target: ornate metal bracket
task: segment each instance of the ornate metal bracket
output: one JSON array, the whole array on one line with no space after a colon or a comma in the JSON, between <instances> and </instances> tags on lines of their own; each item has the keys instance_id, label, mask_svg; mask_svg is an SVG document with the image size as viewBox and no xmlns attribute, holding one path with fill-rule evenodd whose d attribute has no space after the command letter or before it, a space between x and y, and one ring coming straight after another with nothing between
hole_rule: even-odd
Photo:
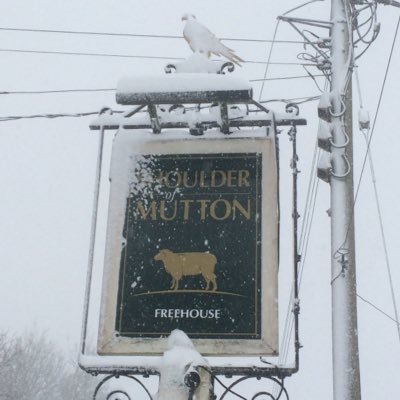
<instances>
[{"instance_id":1,"label":"ornate metal bracket","mask_svg":"<svg viewBox=\"0 0 400 400\"><path fill-rule=\"evenodd\" d=\"M153 400L152 396L148 389L140 379L134 376L126 374L121 375L119 374L109 375L104 377L99 383L95 389L92 400L100 400L99 394L101 393L101 389L105 387L108 382L113 379L119 379L122 377L128 378L130 380L134 381L138 386L142 388L147 395L149 400ZM133 400L129 394L126 390L122 389L114 389L109 392L105 398L108 400Z\"/></svg>"},{"instance_id":2,"label":"ornate metal bracket","mask_svg":"<svg viewBox=\"0 0 400 400\"><path fill-rule=\"evenodd\" d=\"M244 400L259 400L263 399L276 400L284 399L289 400L289 396L287 391L284 385L284 380L272 377L267 377L245 376L237 379L232 383L228 385L224 384L220 379L215 379L218 383L223 389L222 393L219 397L215 395L215 399L224 400L227 395L233 395L237 398ZM254 392L251 397L247 394L248 392L248 386L246 386L246 397L239 393L240 385L244 382L251 380L264 381L259 391ZM256 382L251 386L255 387L257 386Z\"/></svg>"},{"instance_id":3,"label":"ornate metal bracket","mask_svg":"<svg viewBox=\"0 0 400 400\"><path fill-rule=\"evenodd\" d=\"M213 374L212 379L214 390L213 400L224 400L229 394L243 400L289 400L289 396L284 384L284 378L280 378L269 376L242 376L236 379L231 383L226 383L218 376ZM133 400L131 394L125 389L112 389L108 392L107 385L112 379L117 379L126 378L134 382L137 386L143 390L149 400L153 400L151 393L144 383L138 378L132 375L126 374L114 374L106 376L100 381L95 389L92 400L98 400L102 399L111 400ZM249 396L248 391L249 385L245 386L245 395L240 394L240 384L252 380L256 380L252 385L254 392ZM257 386L259 390L257 391Z\"/></svg>"},{"instance_id":4,"label":"ornate metal bracket","mask_svg":"<svg viewBox=\"0 0 400 400\"><path fill-rule=\"evenodd\" d=\"M225 62L220 65L219 70L217 69L216 72L218 74L226 74L227 72L231 73L235 70L235 66L232 62L228 61L229 62ZM170 63L171 64L167 64L164 68L165 73L169 74L174 73L176 73L178 69L177 65ZM211 64L214 61L210 61ZM218 64L215 66L218 68Z\"/></svg>"},{"instance_id":5,"label":"ornate metal bracket","mask_svg":"<svg viewBox=\"0 0 400 400\"><path fill-rule=\"evenodd\" d=\"M177 69L175 65L173 64L169 64L164 67L164 69L165 73L169 74L173 72L176 72L176 68Z\"/></svg>"},{"instance_id":6,"label":"ornate metal bracket","mask_svg":"<svg viewBox=\"0 0 400 400\"><path fill-rule=\"evenodd\" d=\"M219 72L217 73L220 74L226 74L226 71L230 73L232 73L234 71L235 67L233 63L231 62L225 62L221 67Z\"/></svg>"}]
</instances>

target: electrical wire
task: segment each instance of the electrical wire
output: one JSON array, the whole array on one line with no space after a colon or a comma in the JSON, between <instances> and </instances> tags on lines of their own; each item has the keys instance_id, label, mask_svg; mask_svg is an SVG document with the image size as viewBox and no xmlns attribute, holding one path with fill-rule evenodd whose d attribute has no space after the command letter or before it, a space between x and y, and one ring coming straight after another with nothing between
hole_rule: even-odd
<instances>
[{"instance_id":1,"label":"electrical wire","mask_svg":"<svg viewBox=\"0 0 400 400\"><path fill-rule=\"evenodd\" d=\"M370 168L371 175L374 191L374 195L377 208L380 230L382 241L385 257L385 263L388 276L391 293L392 300L394 313L396 319L397 325L398 337L400 342L400 328L399 317L396 298L394 288L388 251L384 227L383 223L383 219L377 187L375 171L373 162L371 148L368 152L368 157ZM363 104L361 92L361 88L357 68L355 71L356 79L356 83L358 90L359 101L361 110L363 108ZM368 149L368 134L366 130L362 128L362 133Z\"/></svg>"},{"instance_id":2,"label":"electrical wire","mask_svg":"<svg viewBox=\"0 0 400 400\"><path fill-rule=\"evenodd\" d=\"M400 23L400 18L399 16L397 23L388 61L387 62L384 78L382 83L380 92L376 111L371 131L368 142L367 148L364 157L362 165L359 179L357 185L353 204L352 211L353 216L355 207L358 197L363 176L365 169L369 151L375 130L376 123L379 113L385 87L390 66L399 29ZM347 241L347 237L349 232L349 227L345 237L344 243ZM342 244L339 249L344 245Z\"/></svg>"},{"instance_id":3,"label":"electrical wire","mask_svg":"<svg viewBox=\"0 0 400 400\"><path fill-rule=\"evenodd\" d=\"M266 66L263 79L264 79L262 86L260 90L259 98L259 102L261 102L261 100L263 92L265 86L265 82L267 79L268 72L269 70L269 66L274 64L276 63L271 62L272 50L273 52L274 44L278 42L277 41L276 38L279 25L282 19L278 19L275 25L275 27L272 42L269 50L268 57L266 64ZM285 16L292 12L297 10L307 5L322 0L310 0L305 3L299 5L287 11L282 15ZM302 62L301 65L305 65Z\"/></svg>"},{"instance_id":4,"label":"electrical wire","mask_svg":"<svg viewBox=\"0 0 400 400\"><path fill-rule=\"evenodd\" d=\"M45 33L67 34L78 35L106 36L125 37L152 38L165 39L183 39L183 36L173 35L162 35L146 34L124 33L102 32L81 31L67 30L40 29L24 28L0 27L0 31L15 31L22 32ZM220 40L227 41L247 42L264 43L269 43L274 41L270 39L239 38L221 37ZM303 41L285 40L280 40L275 43L292 44L303 44Z\"/></svg>"},{"instance_id":5,"label":"electrical wire","mask_svg":"<svg viewBox=\"0 0 400 400\"><path fill-rule=\"evenodd\" d=\"M98 115L100 111L97 111L93 112L71 113L66 113L44 114L25 115L15 116L8 116L0 117L0 122L11 121L19 120L23 119L27 119L46 118L50 119L66 117L84 117L94 115ZM111 111L114 113L122 113L122 111Z\"/></svg>"},{"instance_id":6,"label":"electrical wire","mask_svg":"<svg viewBox=\"0 0 400 400\"><path fill-rule=\"evenodd\" d=\"M316 79L316 77L323 77L328 78L328 75L326 74L312 74L304 65L303 67L305 71L306 71L308 75L307 76L312 79L314 83L318 90L322 93L323 91L320 87Z\"/></svg>"},{"instance_id":7,"label":"electrical wire","mask_svg":"<svg viewBox=\"0 0 400 400\"><path fill-rule=\"evenodd\" d=\"M269 81L284 80L297 79L306 78L310 78L310 74L308 75L300 75L296 76L280 77L268 78L256 79L248 80L251 82L262 82ZM325 75L323 74L316 74L318 75L313 75L313 77L325 77Z\"/></svg>"},{"instance_id":8,"label":"electrical wire","mask_svg":"<svg viewBox=\"0 0 400 400\"><path fill-rule=\"evenodd\" d=\"M371 302L361 296L357 293L357 297L363 301L368 304L382 314L391 320L396 323L398 330L400 327L400 326L399 322L387 313L381 309Z\"/></svg>"},{"instance_id":9,"label":"electrical wire","mask_svg":"<svg viewBox=\"0 0 400 400\"><path fill-rule=\"evenodd\" d=\"M43 114L11 116L0 116L0 122L13 121L23 119L46 118L51 119L63 117L83 117L98 114L98 110L94 112L74 113L61 113L51 114L47 113ZM26 91L4 92L0 92L0 95L27 94L41 94L85 92L112 91L116 90L113 88L105 88L103 89L66 89L43 91ZM301 104L312 101L318 100L321 96L317 95L315 96L309 96L290 98L271 99L262 101L260 102L264 104L272 102L281 102L286 104L290 103ZM124 113L125 111L110 110L114 113ZM201 107L201 109L211 108L210 106ZM257 110L249 110L249 112L257 112ZM185 109L195 109L190 106ZM147 111L139 111L143 113ZM198 109L197 105L195 108Z\"/></svg>"},{"instance_id":10,"label":"electrical wire","mask_svg":"<svg viewBox=\"0 0 400 400\"><path fill-rule=\"evenodd\" d=\"M185 60L185 57L171 57L163 56L141 55L102 53L75 52L59 51L35 50L16 49L12 49L0 48L0 52L22 53L37 54L60 55L81 56L104 57L130 58L151 59L176 60ZM308 65L304 63L292 62L272 62L271 65ZM264 61L252 60L245 60L245 63L252 64L260 64L264 65L268 63Z\"/></svg>"},{"instance_id":11,"label":"electrical wire","mask_svg":"<svg viewBox=\"0 0 400 400\"><path fill-rule=\"evenodd\" d=\"M374 36L374 34L370 40L365 39L371 31L376 23L376 4L372 5L373 4L367 4L369 5L361 10L357 10L356 6L353 4L353 14L354 16L353 21L356 23L352 25L355 26L355 30L358 36L358 40L355 41L355 44L361 42L365 44L369 44ZM357 18L360 13L367 9L370 11L370 16L366 20L361 23L358 23ZM368 24L367 29L363 32L360 31L360 28L367 24Z\"/></svg>"},{"instance_id":12,"label":"electrical wire","mask_svg":"<svg viewBox=\"0 0 400 400\"><path fill-rule=\"evenodd\" d=\"M63 89L28 91L27 90L21 91L0 91L0 95L16 95L45 94L49 94L68 93L99 92L116 91L116 88L83 88L79 89ZM276 77L266 79L268 81L287 80L296 79L309 78L309 75L304 75L300 76ZM264 79L253 79L248 82L263 82ZM290 101L291 99L286 100L268 100L265 102L278 101ZM312 99L315 100L318 96L313 96ZM319 77L323 77L325 75L316 75ZM299 98L302 99L309 99L304 97Z\"/></svg>"},{"instance_id":13,"label":"electrical wire","mask_svg":"<svg viewBox=\"0 0 400 400\"><path fill-rule=\"evenodd\" d=\"M0 95L20 95L41 94L47 94L68 93L92 92L97 92L114 91L117 89L113 88L99 88L87 89L83 88L81 89L61 89L49 90L27 91L0 91Z\"/></svg>"},{"instance_id":14,"label":"electrical wire","mask_svg":"<svg viewBox=\"0 0 400 400\"><path fill-rule=\"evenodd\" d=\"M380 26L377 22L377 6L376 2L372 3L368 3L365 7L357 8L357 5L353 4L351 5L352 9L352 13L355 17L352 20L355 32L359 38L354 41L354 46L361 42L366 45L359 55L354 56L354 60L358 59L368 50L371 45L376 39L379 33L379 26ZM370 11L370 16L364 21L358 24L357 18L361 13L366 10ZM360 32L360 28L367 24L369 24L364 32ZM370 35L370 39L366 39L368 35Z\"/></svg>"},{"instance_id":15,"label":"electrical wire","mask_svg":"<svg viewBox=\"0 0 400 400\"><path fill-rule=\"evenodd\" d=\"M318 100L320 97L320 95L317 95L313 96L309 96L292 98L272 99L260 101L259 103L264 104L272 102L279 102L288 103L292 102L296 104L302 104L307 102L314 101Z\"/></svg>"},{"instance_id":16,"label":"electrical wire","mask_svg":"<svg viewBox=\"0 0 400 400\"><path fill-rule=\"evenodd\" d=\"M155 59L178 60L184 60L184 57L166 57L162 56L140 55L117 54L107 53L98 53L76 52L57 51L35 50L12 49L1 48L0 52L25 53L34 54L64 55L81 56L104 57L132 58L149 59Z\"/></svg>"},{"instance_id":17,"label":"electrical wire","mask_svg":"<svg viewBox=\"0 0 400 400\"><path fill-rule=\"evenodd\" d=\"M287 11L283 14L281 15L285 16L291 13L312 3L320 1L325 1L323 0L310 0L297 6Z\"/></svg>"},{"instance_id":18,"label":"electrical wire","mask_svg":"<svg viewBox=\"0 0 400 400\"><path fill-rule=\"evenodd\" d=\"M368 140L367 147L364 157L362 165L359 179L357 185L354 199L351 212L351 219L353 218L355 210L355 206L357 202L360 190L362 179L363 178L370 149L373 136L375 129L376 123L379 113L384 91L385 88L393 54L395 45L397 38L400 25L400 16L397 22L389 56L387 63L383 81L381 87L377 106L370 135ZM349 224L343 243L334 254L339 253L342 248L346 242L349 232L350 226Z\"/></svg>"},{"instance_id":19,"label":"electrical wire","mask_svg":"<svg viewBox=\"0 0 400 400\"><path fill-rule=\"evenodd\" d=\"M63 117L84 117L92 115L98 115L98 111L93 112L75 113L38 114L32 115L4 116L0 116L0 122L12 121L17 120L25 119L46 118L51 119ZM274 99L266 100L260 103L278 102L301 104L306 102L315 101L321 96L313 96L311 97L306 97ZM74 90L39 91L37 92L33 91L29 92L25 91L21 92L0 92L0 94L39 94L73 92L87 91L116 90L114 89L78 89ZM110 110L114 113L124 113L124 111L118 110ZM185 108L186 110L193 109L199 109L197 105L196 107L189 107ZM210 105L203 107L199 107L202 109L207 109L211 107ZM258 110L249 110L249 112L258 112ZM138 111L141 112L147 112L145 111Z\"/></svg>"},{"instance_id":20,"label":"electrical wire","mask_svg":"<svg viewBox=\"0 0 400 400\"><path fill-rule=\"evenodd\" d=\"M271 44L269 51L265 69L263 78L263 82L260 90L259 99L257 100L261 101L265 84L266 79L267 81L268 70L269 72L269 66L272 65L271 60L272 53L274 46L280 21L282 20L278 19L275 25L275 27L273 37L273 41Z\"/></svg>"},{"instance_id":21,"label":"electrical wire","mask_svg":"<svg viewBox=\"0 0 400 400\"><path fill-rule=\"evenodd\" d=\"M383 247L385 258L385 263L388 276L389 283L391 294L395 318L396 318L399 341L400 343L400 328L399 315L397 307L397 303L395 294L390 262L387 245L384 226L383 223L383 218L381 209L379 196L377 188L375 171L373 162L371 149L369 149L368 154L371 176L373 184L374 191L374 195L378 214L379 224ZM368 145L368 136L364 129L363 134L367 147Z\"/></svg>"},{"instance_id":22,"label":"electrical wire","mask_svg":"<svg viewBox=\"0 0 400 400\"><path fill-rule=\"evenodd\" d=\"M46 118L51 119L65 117L84 117L93 115L97 115L99 114L98 110L93 112L71 113L59 113L51 114L47 113L43 114L26 115L4 116L0 116L0 122L12 121L24 119ZM298 98L274 99L263 101L263 103L275 102L294 103L299 104L310 101L314 101L320 97L315 95L314 97L304 98L302 97ZM5 92L8 94L34 94L38 93L43 94L49 93L45 91L41 91L39 92ZM124 111L118 110L112 110L112 113L116 114L119 113L124 113ZM64 91L60 90L58 91L48 91L51 93L64 93ZM185 109L198 109L197 105L196 107L189 107ZM203 109L210 108L211 106L200 107ZM89 89L87 90L92 91L97 91L97 89ZM113 89L98 89L99 90L115 90ZM78 89L76 90L72 90L73 92L81 90ZM66 90L67 92L71 92L71 90ZM296 102L299 98L301 101ZM254 110L250 110L251 113ZM147 112L145 111L139 111L142 112Z\"/></svg>"}]
</instances>

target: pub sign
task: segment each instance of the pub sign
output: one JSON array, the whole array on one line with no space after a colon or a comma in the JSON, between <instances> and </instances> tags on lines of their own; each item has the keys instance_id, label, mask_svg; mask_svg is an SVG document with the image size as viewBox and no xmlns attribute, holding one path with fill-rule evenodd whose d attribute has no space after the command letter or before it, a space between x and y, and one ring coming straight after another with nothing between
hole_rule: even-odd
<instances>
[{"instance_id":1,"label":"pub sign","mask_svg":"<svg viewBox=\"0 0 400 400\"><path fill-rule=\"evenodd\" d=\"M277 354L277 288L278 224L277 175L274 141L266 136L232 138L170 139L143 132L120 131L114 140L110 176L110 197L98 348L99 354L159 354L165 350L165 339L173 329L182 329L193 341L200 353L214 355Z\"/></svg>"}]
</instances>

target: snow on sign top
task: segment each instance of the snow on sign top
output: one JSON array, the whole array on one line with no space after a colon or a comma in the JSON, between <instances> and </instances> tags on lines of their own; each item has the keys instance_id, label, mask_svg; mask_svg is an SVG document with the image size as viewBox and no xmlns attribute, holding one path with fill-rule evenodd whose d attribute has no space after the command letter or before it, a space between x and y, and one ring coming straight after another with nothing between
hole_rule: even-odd
<instances>
[{"instance_id":1,"label":"snow on sign top","mask_svg":"<svg viewBox=\"0 0 400 400\"><path fill-rule=\"evenodd\" d=\"M119 104L163 103L169 103L184 92L184 96L179 97L180 103L200 102L203 97L205 102L223 100L227 97L237 102L247 102L251 99L252 93L251 85L246 79L219 74L197 73L178 73L180 74L160 75L153 76L149 75L122 78L118 83L116 97ZM207 91L207 95L201 95ZM210 97L210 93L214 94Z\"/></svg>"},{"instance_id":2,"label":"snow on sign top","mask_svg":"<svg viewBox=\"0 0 400 400\"><path fill-rule=\"evenodd\" d=\"M178 74L156 75L146 75L122 78L118 83L117 88L117 93L126 93L169 92L192 91L228 90L251 90L251 84L246 79L220 74L196 73L195 75L191 73L182 73Z\"/></svg>"}]
</instances>

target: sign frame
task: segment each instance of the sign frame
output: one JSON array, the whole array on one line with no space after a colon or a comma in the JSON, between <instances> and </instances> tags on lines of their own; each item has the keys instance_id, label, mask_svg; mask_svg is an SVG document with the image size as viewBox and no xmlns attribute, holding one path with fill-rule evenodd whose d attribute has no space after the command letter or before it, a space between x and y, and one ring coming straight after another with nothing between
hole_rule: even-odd
<instances>
[{"instance_id":1,"label":"sign frame","mask_svg":"<svg viewBox=\"0 0 400 400\"><path fill-rule=\"evenodd\" d=\"M120 130L114 140L110 176L111 183L105 259L104 264L100 320L98 335L98 354L103 355L160 355L165 351L167 338L125 337L118 334L115 327L116 323L121 257L121 240L126 208L127 183L129 179L129 157L133 155L154 154L161 155L210 154L233 153L257 153L262 155L262 170L261 197L262 201L261 234L261 311L261 337L257 339L204 339L198 338L192 339L197 350L204 355L223 356L278 355L278 308L277 304L278 246L278 227L279 217L278 213L277 164L274 138L266 136L254 137L215 138L187 139L156 136L146 132L136 132Z\"/></svg>"}]
</instances>

